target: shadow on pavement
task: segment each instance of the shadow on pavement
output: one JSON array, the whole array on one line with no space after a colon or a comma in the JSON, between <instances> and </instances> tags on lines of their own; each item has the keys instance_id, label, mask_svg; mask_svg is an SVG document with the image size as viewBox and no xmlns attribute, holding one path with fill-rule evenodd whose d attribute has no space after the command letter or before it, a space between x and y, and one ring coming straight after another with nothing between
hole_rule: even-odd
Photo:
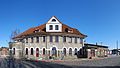
<instances>
[{"instance_id":1,"label":"shadow on pavement","mask_svg":"<svg viewBox=\"0 0 120 68\"><path fill-rule=\"evenodd\" d=\"M104 67L100 66L72 66L60 64L55 63L51 62L37 61L26 61L29 62L35 65L39 68L120 68L120 66L102 66Z\"/></svg>"}]
</instances>

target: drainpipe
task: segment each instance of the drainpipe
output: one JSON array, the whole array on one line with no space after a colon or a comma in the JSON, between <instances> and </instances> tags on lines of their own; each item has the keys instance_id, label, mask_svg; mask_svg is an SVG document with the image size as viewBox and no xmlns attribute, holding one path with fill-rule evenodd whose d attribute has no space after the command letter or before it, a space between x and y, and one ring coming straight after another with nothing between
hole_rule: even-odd
<instances>
[{"instance_id":1,"label":"drainpipe","mask_svg":"<svg viewBox=\"0 0 120 68\"><path fill-rule=\"evenodd\" d=\"M46 45L46 59L48 59L47 52L47 33L46 35L46 39L45 37Z\"/></svg>"}]
</instances>

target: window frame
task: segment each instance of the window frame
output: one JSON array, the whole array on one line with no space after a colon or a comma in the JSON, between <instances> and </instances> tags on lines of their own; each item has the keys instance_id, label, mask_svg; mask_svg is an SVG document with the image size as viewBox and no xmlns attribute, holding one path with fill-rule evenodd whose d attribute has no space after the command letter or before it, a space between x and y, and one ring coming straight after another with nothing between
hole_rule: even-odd
<instances>
[{"instance_id":1,"label":"window frame","mask_svg":"<svg viewBox=\"0 0 120 68\"><path fill-rule=\"evenodd\" d=\"M31 43L35 42L34 41L34 38L32 36L31 38Z\"/></svg>"},{"instance_id":2,"label":"window frame","mask_svg":"<svg viewBox=\"0 0 120 68\"><path fill-rule=\"evenodd\" d=\"M37 35L36 39L36 43L39 43L39 37Z\"/></svg>"},{"instance_id":3,"label":"window frame","mask_svg":"<svg viewBox=\"0 0 120 68\"><path fill-rule=\"evenodd\" d=\"M55 42L59 42L59 36L56 35L55 38Z\"/></svg>"},{"instance_id":4,"label":"window frame","mask_svg":"<svg viewBox=\"0 0 120 68\"><path fill-rule=\"evenodd\" d=\"M66 36L63 36L63 42L66 42Z\"/></svg>"},{"instance_id":5,"label":"window frame","mask_svg":"<svg viewBox=\"0 0 120 68\"><path fill-rule=\"evenodd\" d=\"M55 25L55 30L59 30L59 25Z\"/></svg>"},{"instance_id":6,"label":"window frame","mask_svg":"<svg viewBox=\"0 0 120 68\"><path fill-rule=\"evenodd\" d=\"M31 48L31 55L34 55L34 50L35 49Z\"/></svg>"},{"instance_id":7,"label":"window frame","mask_svg":"<svg viewBox=\"0 0 120 68\"><path fill-rule=\"evenodd\" d=\"M46 36L43 36L43 42L46 42Z\"/></svg>"},{"instance_id":8,"label":"window frame","mask_svg":"<svg viewBox=\"0 0 120 68\"><path fill-rule=\"evenodd\" d=\"M53 30L53 25L49 25L49 30Z\"/></svg>"},{"instance_id":9,"label":"window frame","mask_svg":"<svg viewBox=\"0 0 120 68\"><path fill-rule=\"evenodd\" d=\"M77 43L77 37L75 37L75 43Z\"/></svg>"}]
</instances>

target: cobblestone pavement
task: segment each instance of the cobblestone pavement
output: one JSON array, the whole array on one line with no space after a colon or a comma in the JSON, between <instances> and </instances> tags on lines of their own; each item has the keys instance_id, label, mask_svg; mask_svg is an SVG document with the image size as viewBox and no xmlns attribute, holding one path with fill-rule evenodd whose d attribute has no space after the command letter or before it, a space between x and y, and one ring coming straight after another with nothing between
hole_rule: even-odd
<instances>
[{"instance_id":1,"label":"cobblestone pavement","mask_svg":"<svg viewBox=\"0 0 120 68\"><path fill-rule=\"evenodd\" d=\"M82 59L68 61L56 62L52 62L54 63L66 65L71 66L95 66L99 67L108 66L113 67L118 66L120 68L120 56L113 56L115 57L102 58L89 60L80 60Z\"/></svg>"},{"instance_id":2,"label":"cobblestone pavement","mask_svg":"<svg viewBox=\"0 0 120 68\"><path fill-rule=\"evenodd\" d=\"M0 58L0 68L36 68L34 67L33 66L26 63L20 60L16 60L11 58L12 59L8 58Z\"/></svg>"},{"instance_id":3,"label":"cobblestone pavement","mask_svg":"<svg viewBox=\"0 0 120 68\"><path fill-rule=\"evenodd\" d=\"M105 59L101 58L99 59L85 60L80 60L82 59L75 60L61 61L25 61L10 59L0 58L0 68L120 68L120 56L116 56L118 57L103 58Z\"/></svg>"}]
</instances>

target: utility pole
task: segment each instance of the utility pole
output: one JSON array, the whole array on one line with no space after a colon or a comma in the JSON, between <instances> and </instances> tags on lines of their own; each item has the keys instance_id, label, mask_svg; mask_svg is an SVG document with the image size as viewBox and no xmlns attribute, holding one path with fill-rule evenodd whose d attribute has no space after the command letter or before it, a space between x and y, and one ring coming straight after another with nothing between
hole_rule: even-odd
<instances>
[{"instance_id":1,"label":"utility pole","mask_svg":"<svg viewBox=\"0 0 120 68\"><path fill-rule=\"evenodd\" d=\"M118 39L116 43L117 49L117 56L118 54Z\"/></svg>"},{"instance_id":2,"label":"utility pole","mask_svg":"<svg viewBox=\"0 0 120 68\"><path fill-rule=\"evenodd\" d=\"M101 42L101 47L103 43L104 42Z\"/></svg>"}]
</instances>

